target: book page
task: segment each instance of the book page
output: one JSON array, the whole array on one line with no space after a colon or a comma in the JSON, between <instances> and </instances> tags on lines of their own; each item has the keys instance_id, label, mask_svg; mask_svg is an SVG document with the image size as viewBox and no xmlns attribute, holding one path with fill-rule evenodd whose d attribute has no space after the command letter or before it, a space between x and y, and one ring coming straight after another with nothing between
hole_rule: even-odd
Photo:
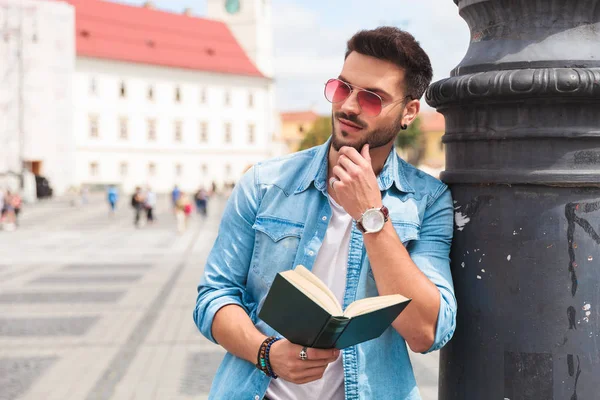
<instances>
[{"instance_id":1,"label":"book page","mask_svg":"<svg viewBox=\"0 0 600 400\"><path fill-rule=\"evenodd\" d=\"M350 304L343 313L343 316L350 318L361 315L393 305L401 303L408 300L407 298L398 294L391 295L372 297L358 300Z\"/></svg>"},{"instance_id":2,"label":"book page","mask_svg":"<svg viewBox=\"0 0 600 400\"><path fill-rule=\"evenodd\" d=\"M331 291L325 285L325 284L303 266L299 265L295 270L286 271L280 274L305 294L312 300L332 315L335 316L341 316L343 311L337 300Z\"/></svg>"}]
</instances>

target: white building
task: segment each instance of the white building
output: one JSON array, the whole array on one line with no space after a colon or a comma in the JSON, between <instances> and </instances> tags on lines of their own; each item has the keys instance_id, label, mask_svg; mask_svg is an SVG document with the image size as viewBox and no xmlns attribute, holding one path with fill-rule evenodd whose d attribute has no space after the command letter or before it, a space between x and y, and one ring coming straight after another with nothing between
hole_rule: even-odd
<instances>
[{"instance_id":1,"label":"white building","mask_svg":"<svg viewBox=\"0 0 600 400\"><path fill-rule=\"evenodd\" d=\"M75 28L71 25L71 40L75 39L74 73L72 79L72 127L55 131L73 145L58 149L45 147L46 153L35 157L41 161L39 173L48 177L56 192L61 193L70 185L103 186L116 183L128 192L138 185L151 185L155 191L169 191L176 183L185 190L195 190L199 185L210 186L214 181L218 186L237 180L249 166L273 154L272 138L277 128L272 75L272 51L270 3L264 0L250 0L237 5L229 0L227 13L224 1L208 0L208 13L227 23L192 16L188 13L175 14L157 10L150 6L136 7L96 0L67 0L69 4L31 0L39 7L51 6L74 9ZM35 143L45 134L41 126L25 133ZM21 0L0 0L21 4ZM62 155L59 162L55 156L59 151ZM26 153L25 161L34 160Z\"/></svg>"},{"instance_id":2,"label":"white building","mask_svg":"<svg viewBox=\"0 0 600 400\"><path fill-rule=\"evenodd\" d=\"M73 113L72 83L75 70L74 14L71 6L55 2L19 0L0 0L0 190L7 186L14 190L19 187L19 177L24 167L36 174L51 176L54 187L63 188L74 182L75 144L72 127ZM33 176L30 172L25 178L25 197L30 200L35 191Z\"/></svg>"}]
</instances>

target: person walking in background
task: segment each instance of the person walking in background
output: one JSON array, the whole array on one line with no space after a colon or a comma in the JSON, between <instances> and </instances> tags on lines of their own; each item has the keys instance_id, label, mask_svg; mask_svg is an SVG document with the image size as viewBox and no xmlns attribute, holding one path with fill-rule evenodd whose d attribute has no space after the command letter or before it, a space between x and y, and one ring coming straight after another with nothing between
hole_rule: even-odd
<instances>
[{"instance_id":1,"label":"person walking in background","mask_svg":"<svg viewBox=\"0 0 600 400\"><path fill-rule=\"evenodd\" d=\"M3 191L0 191L0 224L3 222L5 213L5 195Z\"/></svg>"},{"instance_id":2,"label":"person walking in background","mask_svg":"<svg viewBox=\"0 0 600 400\"><path fill-rule=\"evenodd\" d=\"M5 195L3 197L3 204L2 213L3 229L7 231L14 231L17 225L16 216L14 205L15 204L14 197L10 190L7 190Z\"/></svg>"},{"instance_id":3,"label":"person walking in background","mask_svg":"<svg viewBox=\"0 0 600 400\"><path fill-rule=\"evenodd\" d=\"M140 224L140 218L144 205L144 197L141 191L141 187L136 187L131 199L131 205L135 211L134 224L137 229Z\"/></svg>"},{"instance_id":4,"label":"person walking in background","mask_svg":"<svg viewBox=\"0 0 600 400\"><path fill-rule=\"evenodd\" d=\"M147 223L150 224L154 222L154 212L153 212L156 205L157 199L156 193L152 191L153 190L149 187L148 187L146 192L145 199L145 204L144 204L146 211Z\"/></svg>"},{"instance_id":5,"label":"person walking in background","mask_svg":"<svg viewBox=\"0 0 600 400\"><path fill-rule=\"evenodd\" d=\"M178 201L181 195L181 192L177 185L175 185L171 193L172 205L174 210L176 210Z\"/></svg>"},{"instance_id":6,"label":"person walking in background","mask_svg":"<svg viewBox=\"0 0 600 400\"><path fill-rule=\"evenodd\" d=\"M111 185L108 189L107 194L107 199L109 206L110 215L113 216L115 212L118 199L118 192L115 186Z\"/></svg>"},{"instance_id":7,"label":"person walking in background","mask_svg":"<svg viewBox=\"0 0 600 400\"><path fill-rule=\"evenodd\" d=\"M12 194L11 202L12 206L14 215L14 222L15 226L19 226L19 221L18 223L20 213L21 211L22 204L22 200L21 196L17 193Z\"/></svg>"},{"instance_id":8,"label":"person walking in background","mask_svg":"<svg viewBox=\"0 0 600 400\"><path fill-rule=\"evenodd\" d=\"M192 209L191 203L189 197L185 193L181 192L176 203L175 211L177 223L177 230L180 234L184 233L187 227L187 219L191 213Z\"/></svg>"},{"instance_id":9,"label":"person walking in background","mask_svg":"<svg viewBox=\"0 0 600 400\"><path fill-rule=\"evenodd\" d=\"M196 192L195 197L195 201L196 205L197 213L202 215L205 216L207 215L207 208L208 194L204 187L200 187L200 189Z\"/></svg>"},{"instance_id":10,"label":"person walking in background","mask_svg":"<svg viewBox=\"0 0 600 400\"><path fill-rule=\"evenodd\" d=\"M83 184L80 191L81 203L83 205L84 205L88 203L88 199L89 191L88 187L84 185Z\"/></svg>"}]
</instances>

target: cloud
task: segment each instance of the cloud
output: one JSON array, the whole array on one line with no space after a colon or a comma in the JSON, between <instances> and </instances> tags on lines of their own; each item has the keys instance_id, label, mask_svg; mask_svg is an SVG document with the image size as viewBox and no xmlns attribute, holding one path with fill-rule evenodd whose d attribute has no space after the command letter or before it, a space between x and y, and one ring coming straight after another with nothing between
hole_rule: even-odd
<instances>
[{"instance_id":1,"label":"cloud","mask_svg":"<svg viewBox=\"0 0 600 400\"><path fill-rule=\"evenodd\" d=\"M278 101L281 109L308 108L315 105L322 112L329 112L330 106L322 97L322 85L329 78L338 74L342 67L346 41L358 30L372 28L382 25L396 25L412 33L429 55L434 69L434 80L445 78L464 56L469 42L469 32L466 24L458 14L458 9L452 0L395 0L345 0L343 7L333 7L310 2L310 6L305 2L288 0L281 2L273 1L273 18L275 45L275 71L278 88Z\"/></svg>"}]
</instances>

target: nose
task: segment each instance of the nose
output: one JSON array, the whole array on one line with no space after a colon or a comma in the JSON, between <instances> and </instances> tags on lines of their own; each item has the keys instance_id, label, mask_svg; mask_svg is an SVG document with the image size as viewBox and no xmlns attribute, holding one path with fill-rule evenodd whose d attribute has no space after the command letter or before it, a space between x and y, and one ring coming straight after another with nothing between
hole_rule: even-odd
<instances>
[{"instance_id":1,"label":"nose","mask_svg":"<svg viewBox=\"0 0 600 400\"><path fill-rule=\"evenodd\" d=\"M361 110L358 100L357 96L359 92L357 90L353 90L348 97L341 105L339 109L347 114L353 114L357 115L360 114Z\"/></svg>"}]
</instances>

